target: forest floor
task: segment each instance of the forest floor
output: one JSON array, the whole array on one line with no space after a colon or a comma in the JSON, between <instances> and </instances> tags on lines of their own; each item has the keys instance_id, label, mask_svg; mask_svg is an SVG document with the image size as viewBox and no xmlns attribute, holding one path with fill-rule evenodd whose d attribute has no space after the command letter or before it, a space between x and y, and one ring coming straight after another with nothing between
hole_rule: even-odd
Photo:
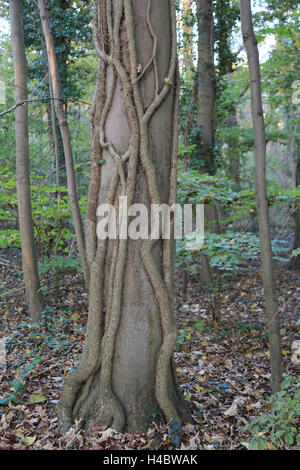
<instances>
[{"instance_id":1,"label":"forest floor","mask_svg":"<svg viewBox=\"0 0 300 470\"><path fill-rule=\"evenodd\" d=\"M220 327L213 325L209 295L200 292L196 282L189 285L187 298L183 300L178 279L176 310L179 329L179 337L175 352L180 387L192 411L195 423L184 427L181 443L174 441L166 426L153 424L147 433L121 434L108 430L97 428L87 437L78 424L64 436L59 433L55 408L63 387L64 380L80 357L86 321L87 299L83 291L80 275L65 275L56 288L49 285L47 297L49 317L43 325L32 325L27 315L22 286L21 269L0 258L0 269L0 449L179 449L246 449L251 436L243 427L256 417L268 412L270 406L267 401L270 394L270 370L261 276L258 270L239 275L234 281L228 282L220 296L219 303L222 319ZM300 281L296 274L286 270L278 270L277 275L277 287L282 323L282 336L285 373L296 376L299 372L291 360L292 353L291 346L297 335L296 323L300 313ZM1 295L10 291L11 295Z\"/></svg>"}]
</instances>

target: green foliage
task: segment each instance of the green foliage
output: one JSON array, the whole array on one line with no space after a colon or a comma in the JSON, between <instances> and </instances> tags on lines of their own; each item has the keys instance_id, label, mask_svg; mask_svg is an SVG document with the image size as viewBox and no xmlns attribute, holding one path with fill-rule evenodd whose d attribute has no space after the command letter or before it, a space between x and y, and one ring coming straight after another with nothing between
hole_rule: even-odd
<instances>
[{"instance_id":1,"label":"green foliage","mask_svg":"<svg viewBox=\"0 0 300 470\"><path fill-rule=\"evenodd\" d=\"M49 81L47 77L48 70L41 31L39 14L37 7L29 2L24 2L24 21L26 53L28 65L28 97L36 101L29 104L29 136L32 204L35 241L42 269L53 272L62 272L62 258L68 256L65 266L64 272L76 269L70 255L76 256L72 218L66 188L56 188L55 160L49 101ZM86 207L89 167L89 143L90 139L89 112L97 74L98 62L92 43L92 11L89 4L77 1L52 0L47 3L61 76L63 95L66 100L66 108L71 131L74 160L81 208L83 215ZM0 249L20 248L20 237L18 223L16 185L15 140L14 111L0 117ZM14 77L12 65L11 39L0 33L1 60L0 67L0 80L4 80L6 91L6 103L0 104L0 112L14 105ZM8 16L8 3L1 8L1 15ZM60 168L61 175L65 168Z\"/></svg>"},{"instance_id":2,"label":"green foliage","mask_svg":"<svg viewBox=\"0 0 300 470\"><path fill-rule=\"evenodd\" d=\"M82 91L77 75L69 72L70 67L80 58L90 54L92 47L91 9L90 5L85 2L64 0L49 0L47 4L55 48L57 56L62 88L63 97L67 99L80 99ZM47 67L45 60L45 54L43 54L44 43L41 39L41 31L39 13L37 7L29 2L24 2L24 28L25 44L29 58L29 77L39 82L44 78ZM48 97L49 92L45 93Z\"/></svg>"},{"instance_id":3,"label":"green foliage","mask_svg":"<svg viewBox=\"0 0 300 470\"><path fill-rule=\"evenodd\" d=\"M208 174L201 174L196 170L190 170L186 172L182 171L182 165L180 162L178 178L178 202L181 204L206 204L215 203L225 204L229 201L233 202L237 198L238 194L234 191L232 182L227 177L212 176Z\"/></svg>"},{"instance_id":4,"label":"green foliage","mask_svg":"<svg viewBox=\"0 0 300 470\"><path fill-rule=\"evenodd\" d=\"M300 443L299 429L297 429L297 423L299 423L300 409L300 383L299 378L285 376L285 379L282 383L281 391L271 396L269 400L271 408L270 413L255 419L245 427L245 431L251 431L253 437L250 443L250 450L263 450L268 448L268 444L273 443L278 449L284 445L291 447Z\"/></svg>"},{"instance_id":5,"label":"green foliage","mask_svg":"<svg viewBox=\"0 0 300 470\"><path fill-rule=\"evenodd\" d=\"M298 249L293 250L292 255L294 257L296 257L300 255L300 248L296 248Z\"/></svg>"},{"instance_id":6,"label":"green foliage","mask_svg":"<svg viewBox=\"0 0 300 470\"><path fill-rule=\"evenodd\" d=\"M32 212L35 240L41 257L43 262L44 271L51 270L56 266L58 270L65 270L74 269L76 263L70 257L67 261L61 256L69 254L70 245L74 237L74 233L72 229L72 219L66 188L59 188L43 185L43 178L32 175L31 193L32 195ZM20 248L20 237L18 227L17 198L16 191L15 175L6 167L0 168L0 178L1 182L0 191L0 217L1 225L4 229L0 231L0 248L15 247ZM83 214L85 209L86 197L79 199ZM59 190L62 195L60 200L58 201L57 197ZM66 269L62 269L64 264ZM54 259L48 260L54 256Z\"/></svg>"},{"instance_id":7,"label":"green foliage","mask_svg":"<svg viewBox=\"0 0 300 470\"><path fill-rule=\"evenodd\" d=\"M10 402L15 403L19 400L20 396L26 393L25 383L28 376L34 368L38 366L42 359L41 355L33 358L31 362L27 364L22 368L18 372L18 378L10 382L10 386L12 391L8 396L0 400L0 406L5 406Z\"/></svg>"},{"instance_id":8,"label":"green foliage","mask_svg":"<svg viewBox=\"0 0 300 470\"><path fill-rule=\"evenodd\" d=\"M218 284L235 276L237 267L250 259L252 260L259 257L260 252L259 247L259 241L258 237L250 233L244 233L228 231L221 234L210 233L206 234L204 246L199 252L186 250L185 241L179 241L177 245L177 266L186 270L192 275L197 275L199 267L198 261L201 255L205 256L209 259L211 268L217 268L218 276Z\"/></svg>"},{"instance_id":9,"label":"green foliage","mask_svg":"<svg viewBox=\"0 0 300 470\"><path fill-rule=\"evenodd\" d=\"M201 255L208 258L215 284L213 288L219 290L223 282L234 277L239 266L250 260L259 260L260 254L260 244L258 236L254 233L257 225L257 217L255 193L255 189L244 189L237 191L235 185L229 178L220 176L213 176L206 174L200 174L196 170L182 171L182 164L180 164L178 179L178 203L183 204L197 204L214 205L222 216L217 220L222 233L214 233L214 221L210 222L210 226L206 230L204 247L199 251L191 251L186 249L186 241L177 241L177 268L186 270L191 276L198 276L200 267L199 262ZM291 216L300 205L300 187L283 188L276 184L272 184L267 187L268 202L270 207L283 211ZM289 249L286 241L274 239L272 247L275 258L280 260L283 253ZM255 229L251 232L246 229L249 225Z\"/></svg>"},{"instance_id":10,"label":"green foliage","mask_svg":"<svg viewBox=\"0 0 300 470\"><path fill-rule=\"evenodd\" d=\"M32 372L42 364L44 356L51 351L51 354L59 358L71 348L75 330L77 335L83 337L85 328L77 321L78 314L73 312L72 309L65 310L58 313L55 307L47 307L42 313L42 318L40 322L34 324L30 321L19 324L12 329L12 334L6 342L6 347L9 354L15 346L20 346L24 348L24 355L18 355L18 360L10 363L10 366L16 370L15 379L10 382L10 394L0 400L0 407L7 407L9 402L14 403L26 400L33 404L45 402L45 398L41 393L33 394L28 396L28 381ZM21 332L26 339L25 345Z\"/></svg>"},{"instance_id":11,"label":"green foliage","mask_svg":"<svg viewBox=\"0 0 300 470\"><path fill-rule=\"evenodd\" d=\"M213 176L206 174L199 174L197 170L182 171L182 164L180 162L178 180L178 202L181 204L203 204L207 205L212 204L218 207L222 208L222 213L223 219L218 221L223 226L239 221L241 231L244 223L246 227L252 219L252 221L257 220L255 193L255 189L243 189L238 191L233 181L225 176ZM278 184L274 183L267 186L267 192L268 202L270 207L275 207L290 213L291 216L300 205L300 187L294 187L282 188Z\"/></svg>"},{"instance_id":12,"label":"green foliage","mask_svg":"<svg viewBox=\"0 0 300 470\"><path fill-rule=\"evenodd\" d=\"M238 3L231 0L220 0L214 1L214 5L215 17L216 17L214 35L215 33L215 45L218 58L218 69L221 76L231 71L233 64L235 64L238 56L232 52L230 45L230 39L233 30L239 18L240 12Z\"/></svg>"},{"instance_id":13,"label":"green foliage","mask_svg":"<svg viewBox=\"0 0 300 470\"><path fill-rule=\"evenodd\" d=\"M48 258L46 257L43 262L39 264L39 271L41 274L46 273L69 273L81 271L81 266L79 260L63 256L55 256L57 257Z\"/></svg>"}]
</instances>

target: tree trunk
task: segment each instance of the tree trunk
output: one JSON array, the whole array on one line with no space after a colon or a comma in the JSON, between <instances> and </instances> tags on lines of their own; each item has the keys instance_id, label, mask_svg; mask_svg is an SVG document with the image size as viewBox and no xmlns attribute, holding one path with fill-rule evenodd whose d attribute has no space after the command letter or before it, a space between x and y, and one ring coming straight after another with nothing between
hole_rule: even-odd
<instances>
[{"instance_id":1,"label":"tree trunk","mask_svg":"<svg viewBox=\"0 0 300 470\"><path fill-rule=\"evenodd\" d=\"M202 173L208 173L212 175L215 173L214 150L215 120L216 92L216 86L214 68L214 34L213 11L213 4L212 0L197 0L198 44L198 80L197 117L196 122L198 130L198 139L199 171ZM212 204L205 206L205 228L213 232L218 231L218 219L216 206ZM199 283L204 286L212 286L211 270L208 259L202 256L200 262Z\"/></svg>"},{"instance_id":2,"label":"tree trunk","mask_svg":"<svg viewBox=\"0 0 300 470\"><path fill-rule=\"evenodd\" d=\"M59 72L61 92L62 98L65 99L66 95L68 68L67 61L68 63L68 53L69 49L67 45L68 42L64 33L60 31L57 35L53 37L54 46L54 50L60 50L60 52L57 56L57 63ZM60 187L68 188L67 179L66 162L62 137L58 120L55 111L53 114L53 124L55 127L55 132L57 140L56 166L57 176L57 180ZM55 2L58 7L62 9L64 14L70 6L66 0L60 0ZM63 101L65 112L67 117L67 112L66 107L67 101ZM49 69L50 85L51 83L51 72ZM51 19L51 12L48 13ZM51 86L51 95L52 93L52 84ZM55 108L53 100L52 104ZM48 59L47 61L47 67L48 65Z\"/></svg>"},{"instance_id":3,"label":"tree trunk","mask_svg":"<svg viewBox=\"0 0 300 470\"><path fill-rule=\"evenodd\" d=\"M193 15L192 8L192 0L183 0L183 34L183 64L185 76L185 80L192 80L193 76L194 63L193 62L193 27L191 23L192 15Z\"/></svg>"},{"instance_id":4,"label":"tree trunk","mask_svg":"<svg viewBox=\"0 0 300 470\"><path fill-rule=\"evenodd\" d=\"M300 126L296 124L295 129L295 142L294 146L295 150L295 160L296 164L295 175L295 181L296 187L300 185ZM295 234L293 250L300 249L300 208L299 205L294 214L295 222ZM293 257L291 261L291 267L296 270L300 270L300 255L296 255L298 256Z\"/></svg>"},{"instance_id":5,"label":"tree trunk","mask_svg":"<svg viewBox=\"0 0 300 470\"><path fill-rule=\"evenodd\" d=\"M252 117L254 130L256 161L256 198L260 239L263 283L269 334L270 352L272 375L272 387L273 393L277 392L281 389L282 371L282 360L280 330L280 321L278 308L275 291L276 287L275 281L270 231L269 213L266 189L266 144L265 127L262 102L260 68L257 41L253 28L251 8L250 0L240 0L241 14L241 19L243 39L248 59Z\"/></svg>"},{"instance_id":6,"label":"tree trunk","mask_svg":"<svg viewBox=\"0 0 300 470\"><path fill-rule=\"evenodd\" d=\"M57 187L61 187L68 188L67 180L65 158L63 144L60 128L56 114L54 104L54 100L51 100L51 120L52 132L54 143L55 155L55 159L54 163L55 165L56 181ZM50 95L53 99L52 86L50 83Z\"/></svg>"},{"instance_id":7,"label":"tree trunk","mask_svg":"<svg viewBox=\"0 0 300 470\"><path fill-rule=\"evenodd\" d=\"M198 83L198 102L197 125L199 129L199 152L201 171L206 172L213 175L215 171L214 158L214 139L215 117L216 95L216 88L214 66L213 11L213 4L212 0L197 0L198 37L198 72L199 76Z\"/></svg>"},{"instance_id":8,"label":"tree trunk","mask_svg":"<svg viewBox=\"0 0 300 470\"><path fill-rule=\"evenodd\" d=\"M237 113L235 104L233 103L231 108L231 112L229 128L229 135L227 138L227 143L231 151L231 155L229 167L229 177L235 184L236 190L240 191L240 159L239 136L234 132L238 129Z\"/></svg>"},{"instance_id":9,"label":"tree trunk","mask_svg":"<svg viewBox=\"0 0 300 470\"><path fill-rule=\"evenodd\" d=\"M16 161L18 208L21 242L23 270L26 293L26 297L31 317L35 321L39 321L41 317L41 313L44 307L44 301L42 293L40 291L40 283L35 250L30 189L30 174L29 163L28 104L24 103L22 106L18 106L15 111L16 143ZM10 0L9 5L13 59L15 88L15 103L21 102L27 99L27 87L26 83L27 67L24 42L23 19L23 8L21 0Z\"/></svg>"},{"instance_id":10,"label":"tree trunk","mask_svg":"<svg viewBox=\"0 0 300 470\"><path fill-rule=\"evenodd\" d=\"M236 61L236 56L231 50L231 36L237 20L237 14L235 11L235 6L231 0L220 0L215 3L215 19L217 23L217 29L215 39L218 57L218 76L220 81L225 76L233 73L234 71L233 65ZM228 173L228 177L234 181L236 189L240 191L240 154L239 137L237 132L238 128L237 115L237 102L233 100L228 107L229 115L226 119L226 124L220 123L221 127L225 126L229 128L225 141L229 147L230 155ZM219 96L223 93L222 87L223 89L222 83L218 91Z\"/></svg>"},{"instance_id":11,"label":"tree trunk","mask_svg":"<svg viewBox=\"0 0 300 470\"><path fill-rule=\"evenodd\" d=\"M198 90L199 81L198 66L196 71L195 68L193 58L193 44L194 40L193 33L193 28L191 24L191 19L193 14L192 7L193 0L183 0L183 16L182 20L183 24L183 52L182 65L183 71L182 73L184 81L193 86L192 91L189 108L186 118L186 123L183 138L183 142L186 149L191 143L191 132L193 128L195 119L195 111L197 110ZM190 152L186 152L184 156L184 171L188 171L190 164L190 160L191 156Z\"/></svg>"},{"instance_id":12,"label":"tree trunk","mask_svg":"<svg viewBox=\"0 0 300 470\"><path fill-rule=\"evenodd\" d=\"M58 189L60 187L60 183L59 152L59 146L58 123L55 111L52 86L50 72L49 75L49 85L50 107L50 112L51 130L50 137L52 138L54 149L54 161L55 175L56 185ZM58 190L58 199L60 199L60 193Z\"/></svg>"},{"instance_id":13,"label":"tree trunk","mask_svg":"<svg viewBox=\"0 0 300 470\"><path fill-rule=\"evenodd\" d=\"M62 98L60 80L53 40L48 15L46 8L45 0L38 0L38 6L47 50L53 93L55 109L60 128L63 144L66 163L68 190L69 199L72 212L75 231L77 243L81 261L84 271L84 277L87 290L89 286L89 270L86 256L85 241L83 225L78 200L74 166L70 133Z\"/></svg>"},{"instance_id":14,"label":"tree trunk","mask_svg":"<svg viewBox=\"0 0 300 470\"><path fill-rule=\"evenodd\" d=\"M63 187L67 188L66 169L65 163L65 159L63 147L63 143L61 135L60 129L55 110L55 106L54 104L51 77L46 47L44 37L42 37L42 41L43 65L44 73L49 75L47 82L49 89L49 93L50 101L46 103L48 120L50 142L52 155L53 155L53 166L55 173L55 179L57 187Z\"/></svg>"},{"instance_id":15,"label":"tree trunk","mask_svg":"<svg viewBox=\"0 0 300 470\"><path fill-rule=\"evenodd\" d=\"M176 197L178 102L178 79L176 75L176 30L175 7L173 0L96 0L94 14L95 46L100 59L98 79L91 116L91 176L86 223L87 237L87 250L91 273L87 334L82 357L79 365L67 380L59 405L59 416L62 429L66 430L76 418L81 418L86 429L94 425L111 426L118 430L130 430L145 429L153 418L153 414L162 411L167 422L183 422L187 414L177 388L173 354L177 333L174 316L173 280L173 240L96 240L97 205L104 202L113 204L118 208L119 196L127 196L128 208L134 203L143 203L149 210L150 204L173 203ZM99 167L98 160L104 159L105 163Z\"/></svg>"}]
</instances>

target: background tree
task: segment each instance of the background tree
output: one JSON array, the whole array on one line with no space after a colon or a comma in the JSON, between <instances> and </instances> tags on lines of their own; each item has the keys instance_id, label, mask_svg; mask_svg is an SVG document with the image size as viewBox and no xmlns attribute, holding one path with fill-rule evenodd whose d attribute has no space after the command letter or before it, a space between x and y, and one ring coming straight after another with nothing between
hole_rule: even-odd
<instances>
[{"instance_id":1,"label":"background tree","mask_svg":"<svg viewBox=\"0 0 300 470\"><path fill-rule=\"evenodd\" d=\"M295 182L296 188L300 186L300 125L298 124L295 128L295 142L294 146L296 167L295 174ZM295 222L295 234L294 239L293 250L300 250L300 207L296 207L294 214ZM296 254L292 259L291 263L291 267L297 270L300 270L300 254Z\"/></svg>"},{"instance_id":2,"label":"background tree","mask_svg":"<svg viewBox=\"0 0 300 470\"><path fill-rule=\"evenodd\" d=\"M28 304L30 313L34 321L40 320L42 311L44 307L44 301L43 296L40 290L40 283L34 244L34 240L31 203L30 186L29 156L28 137L28 104L25 102L27 98L26 67L27 68L24 44L23 21L23 9L21 0L10 0L9 5L10 11L11 36L14 66L15 92L15 103L24 103L15 109L16 139L16 175L17 187L19 220L21 241L23 270L26 293L26 297Z\"/></svg>"},{"instance_id":3,"label":"background tree","mask_svg":"<svg viewBox=\"0 0 300 470\"><path fill-rule=\"evenodd\" d=\"M85 238L80 210L78 201L76 181L70 132L62 99L60 80L59 73L54 46L46 5L44 0L38 0L38 6L40 13L41 21L46 44L53 92L54 106L60 128L63 144L67 171L68 189L69 200L72 212L78 248L84 271L85 282L88 290L89 282L89 269L87 264L85 244Z\"/></svg>"},{"instance_id":4,"label":"background tree","mask_svg":"<svg viewBox=\"0 0 300 470\"><path fill-rule=\"evenodd\" d=\"M270 230L269 213L266 189L266 143L264 117L262 104L261 81L257 42L253 28L251 10L250 0L241 0L241 21L243 38L248 59L249 69L249 76L251 96L251 105L256 151L256 200L258 216L261 249L262 271L268 326L269 330L270 352L272 375L272 387L273 393L280 391L282 378L282 364L280 330L280 323L278 307L276 299L276 292Z\"/></svg>"},{"instance_id":5,"label":"background tree","mask_svg":"<svg viewBox=\"0 0 300 470\"><path fill-rule=\"evenodd\" d=\"M72 65L79 58L83 58L91 53L92 45L91 20L91 11L90 6L82 2L66 0L52 0L47 2L47 8L50 22L60 79L62 97L66 114L68 115L68 111L70 100L80 100L82 94L78 84L77 75L71 72ZM38 11L32 8L32 1L26 1L24 7L24 23L25 47L30 51L35 50L35 57L29 68L29 77L39 81L42 81L48 72L48 63L46 47L40 21ZM56 170L59 187L67 187L67 177L63 144L59 125L55 113L51 114L51 104L49 100L47 105L47 109L50 125L50 135L54 145L54 137L57 141L56 150L53 144L52 152L56 157L53 163L58 165ZM45 80L49 87L48 96L50 95L50 85L49 80ZM53 123L50 122L54 119Z\"/></svg>"},{"instance_id":6,"label":"background tree","mask_svg":"<svg viewBox=\"0 0 300 470\"><path fill-rule=\"evenodd\" d=\"M197 150L199 153L199 170L205 173L214 174L215 170L214 145L215 135L215 116L216 94L216 87L214 65L214 33L213 10L213 4L212 0L197 0L198 49L198 72L199 76L198 81L197 116L196 120L198 131Z\"/></svg>"},{"instance_id":7,"label":"background tree","mask_svg":"<svg viewBox=\"0 0 300 470\"><path fill-rule=\"evenodd\" d=\"M240 134L237 117L237 99L232 99L227 103L226 110L222 105L222 101L226 93L231 92L225 88L231 88L230 76L237 67L237 53L233 52L232 36L240 14L238 2L230 0L221 0L214 3L215 19L215 31L214 35L215 41L215 48L217 59L216 71L217 89L216 116L216 138L219 146L225 143L230 150L230 155L228 167L228 174L229 178L235 181L237 189L240 187L240 153L239 138ZM223 162L219 161L217 154L215 158L220 166L225 166ZM238 96L239 102L242 96ZM217 148L214 153L218 153Z\"/></svg>"}]
</instances>

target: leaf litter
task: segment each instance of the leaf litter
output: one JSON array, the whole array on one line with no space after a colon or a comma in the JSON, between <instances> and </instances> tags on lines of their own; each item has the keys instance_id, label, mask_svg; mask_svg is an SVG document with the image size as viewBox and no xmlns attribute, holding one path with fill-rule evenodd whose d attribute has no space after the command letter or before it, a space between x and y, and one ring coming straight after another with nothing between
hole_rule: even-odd
<instances>
[{"instance_id":1,"label":"leaf litter","mask_svg":"<svg viewBox=\"0 0 300 470\"><path fill-rule=\"evenodd\" d=\"M94 427L88 436L81 428L81 423L77 422L66 435L61 435L58 426L55 406L59 399L65 379L79 360L82 347L87 316L87 298L83 291L80 275L66 275L58 287L55 295L48 295L49 314L43 325L33 325L28 317L22 290L22 275L0 266L0 291L20 287L20 294L0 299L0 449L95 449L128 449L236 450L248 448L251 435L243 430L245 425L255 418L267 413L270 406L267 401L270 394L270 366L261 277L259 272L238 276L233 282L228 282L220 295L219 304L222 320L220 326L212 325L209 294L200 291L197 282L190 282L186 300L182 297L180 279L176 280L176 311L179 333L175 354L179 382L182 393L192 412L194 423L183 426L178 439L178 433L172 433L166 424L152 423L147 432L126 433L120 434L111 429ZM300 282L292 272L280 271L278 275L277 288L282 324L282 341L285 372L290 375L299 375L299 365L296 344L300 339L297 324L299 317Z\"/></svg>"}]
</instances>

